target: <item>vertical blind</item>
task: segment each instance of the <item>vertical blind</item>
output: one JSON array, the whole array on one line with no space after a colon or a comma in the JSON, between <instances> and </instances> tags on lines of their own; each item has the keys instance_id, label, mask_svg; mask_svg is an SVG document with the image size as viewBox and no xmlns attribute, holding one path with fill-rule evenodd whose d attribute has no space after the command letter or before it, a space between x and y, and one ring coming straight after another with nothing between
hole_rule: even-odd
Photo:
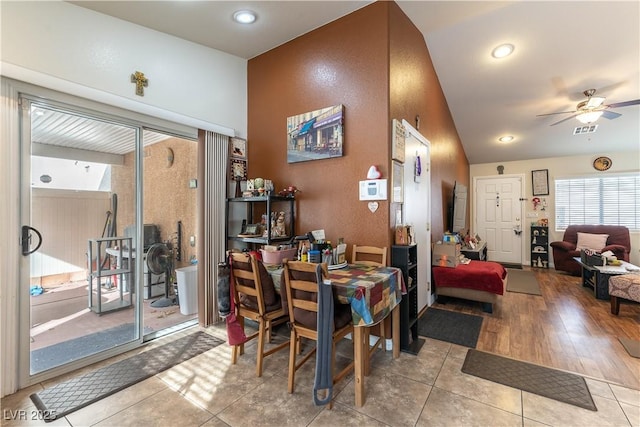
<instances>
[{"instance_id":1,"label":"vertical blind","mask_svg":"<svg viewBox=\"0 0 640 427\"><path fill-rule=\"evenodd\" d=\"M573 224L591 224L620 225L636 231L640 230L640 173L613 176L561 179L555 179L556 230L561 231Z\"/></svg>"}]
</instances>

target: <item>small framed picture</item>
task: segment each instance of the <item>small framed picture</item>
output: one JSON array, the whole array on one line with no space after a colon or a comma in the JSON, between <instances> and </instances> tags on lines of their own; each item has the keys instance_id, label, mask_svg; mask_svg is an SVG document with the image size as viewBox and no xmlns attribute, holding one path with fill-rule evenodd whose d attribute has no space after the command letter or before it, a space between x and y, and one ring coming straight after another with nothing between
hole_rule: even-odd
<instances>
[{"instance_id":1,"label":"small framed picture","mask_svg":"<svg viewBox=\"0 0 640 427\"><path fill-rule=\"evenodd\" d=\"M244 159L240 159L230 158L230 179L235 181L236 177L241 177L241 180L247 180L247 161Z\"/></svg>"},{"instance_id":2,"label":"small framed picture","mask_svg":"<svg viewBox=\"0 0 640 427\"><path fill-rule=\"evenodd\" d=\"M246 144L246 140L238 138L230 138L230 149L229 151L230 157L234 158L247 159L247 154L246 150L247 148Z\"/></svg>"},{"instance_id":3,"label":"small framed picture","mask_svg":"<svg viewBox=\"0 0 640 427\"><path fill-rule=\"evenodd\" d=\"M405 158L405 143L406 133L405 128L399 120L393 119L392 128L393 133L392 138L392 159L397 161L404 164Z\"/></svg>"},{"instance_id":4,"label":"small framed picture","mask_svg":"<svg viewBox=\"0 0 640 427\"><path fill-rule=\"evenodd\" d=\"M544 169L540 170L532 170L532 192L533 196L545 195L549 195L548 169Z\"/></svg>"}]
</instances>

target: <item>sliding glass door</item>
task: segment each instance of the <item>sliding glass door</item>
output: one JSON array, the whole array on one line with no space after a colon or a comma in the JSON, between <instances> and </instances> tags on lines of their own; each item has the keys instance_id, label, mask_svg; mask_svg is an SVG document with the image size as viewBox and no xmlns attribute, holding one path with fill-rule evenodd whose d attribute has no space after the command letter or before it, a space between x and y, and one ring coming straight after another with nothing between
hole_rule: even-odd
<instances>
[{"instance_id":1,"label":"sliding glass door","mask_svg":"<svg viewBox=\"0 0 640 427\"><path fill-rule=\"evenodd\" d=\"M54 369L140 339L139 305L137 301L135 249L137 208L139 204L138 184L141 132L139 128L36 99L23 98L22 197L22 271L29 274L21 285L23 295L28 295L29 373L33 375Z\"/></svg>"}]
</instances>

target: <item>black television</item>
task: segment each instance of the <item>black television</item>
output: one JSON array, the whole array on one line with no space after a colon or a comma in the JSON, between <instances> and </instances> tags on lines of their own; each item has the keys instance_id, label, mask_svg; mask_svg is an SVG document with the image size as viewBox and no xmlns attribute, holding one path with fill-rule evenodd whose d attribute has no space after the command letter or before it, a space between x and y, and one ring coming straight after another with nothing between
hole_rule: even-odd
<instances>
[{"instance_id":1,"label":"black television","mask_svg":"<svg viewBox=\"0 0 640 427\"><path fill-rule=\"evenodd\" d=\"M448 220L447 222L448 230L454 233L459 233L466 234L468 227L466 220L466 213L468 192L466 186L455 181L452 196L448 211Z\"/></svg>"}]
</instances>

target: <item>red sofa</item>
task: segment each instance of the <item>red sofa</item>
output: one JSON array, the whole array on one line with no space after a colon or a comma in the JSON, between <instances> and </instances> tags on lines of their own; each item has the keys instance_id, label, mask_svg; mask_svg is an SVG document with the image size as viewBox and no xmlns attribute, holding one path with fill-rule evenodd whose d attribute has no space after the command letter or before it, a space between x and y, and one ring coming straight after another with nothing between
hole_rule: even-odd
<instances>
[{"instance_id":1,"label":"red sofa","mask_svg":"<svg viewBox=\"0 0 640 427\"><path fill-rule=\"evenodd\" d=\"M623 226L599 225L573 225L566 228L562 241L551 242L550 245L553 250L553 258L556 271L564 271L576 276L581 275L581 266L572 258L580 256L580 251L576 250L577 238L577 233L604 234L609 235L606 242L606 246L602 248L602 252L610 250L620 260L629 261L630 245L630 236L628 228Z\"/></svg>"}]
</instances>

